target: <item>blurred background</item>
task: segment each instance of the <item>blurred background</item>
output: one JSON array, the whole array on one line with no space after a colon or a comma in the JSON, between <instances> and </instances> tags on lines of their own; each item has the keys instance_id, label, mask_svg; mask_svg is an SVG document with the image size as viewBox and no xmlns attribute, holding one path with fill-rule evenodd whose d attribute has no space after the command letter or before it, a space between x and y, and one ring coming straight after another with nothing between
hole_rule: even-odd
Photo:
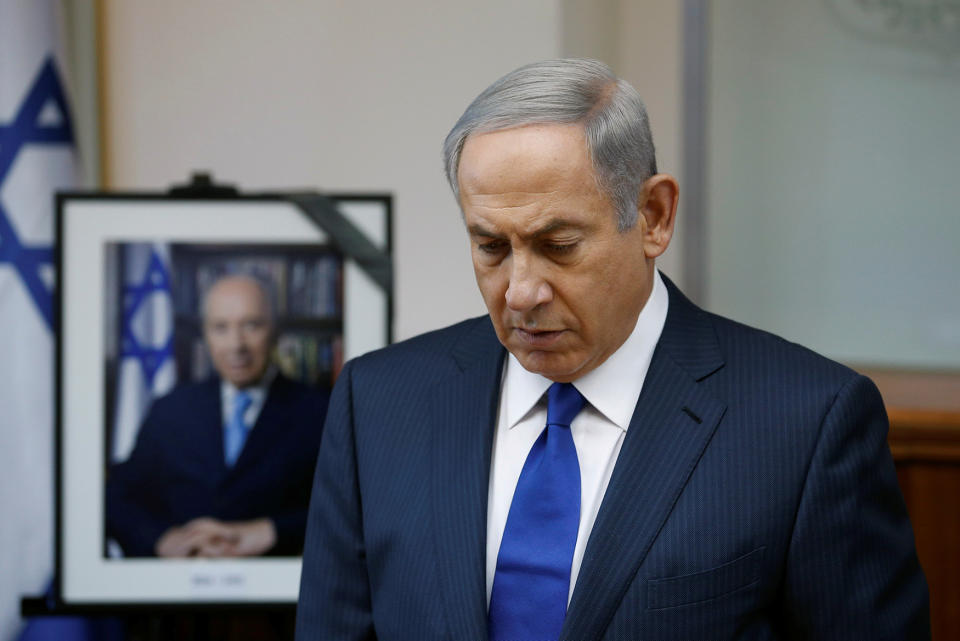
<instances>
[{"instance_id":1,"label":"blurred background","mask_svg":"<svg viewBox=\"0 0 960 641\"><path fill-rule=\"evenodd\" d=\"M892 420L891 443L933 595L935 630L940 638L960 638L960 284L960 126L960 4L953 0L736 0L533 0L284 1L0 0L0 354L0 460L0 641L22 634L19 595L44 593L52 570L52 263L52 191L59 188L159 191L201 169L244 190L316 189L320 191L390 193L394 199L395 337L400 340L483 312L457 207L444 181L439 151L444 136L473 97L496 78L526 62L569 55L600 58L639 90L649 109L660 170L678 176L681 189L677 236L659 267L696 301L717 312L777 333L874 375L885 396ZM49 63L63 90L62 100L44 71ZM30 117L46 134L30 134Z\"/></svg>"}]
</instances>

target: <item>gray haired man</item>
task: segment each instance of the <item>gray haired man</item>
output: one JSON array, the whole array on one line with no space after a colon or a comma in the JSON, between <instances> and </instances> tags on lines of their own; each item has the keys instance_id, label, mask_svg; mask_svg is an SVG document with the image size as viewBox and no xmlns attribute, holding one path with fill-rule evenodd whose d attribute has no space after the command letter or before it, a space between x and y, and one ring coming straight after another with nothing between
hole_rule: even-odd
<instances>
[{"instance_id":1,"label":"gray haired man","mask_svg":"<svg viewBox=\"0 0 960 641\"><path fill-rule=\"evenodd\" d=\"M473 100L443 145L446 170L470 238L476 279L490 314L369 354L347 365L333 394L311 500L298 612L297 639L456 639L514 641L613 639L914 639L928 637L927 591L886 442L884 408L874 385L854 372L784 340L695 308L654 265L672 238L679 189L675 178L657 172L646 111L635 90L596 60L556 60L524 66L497 81Z\"/></svg>"}]
</instances>

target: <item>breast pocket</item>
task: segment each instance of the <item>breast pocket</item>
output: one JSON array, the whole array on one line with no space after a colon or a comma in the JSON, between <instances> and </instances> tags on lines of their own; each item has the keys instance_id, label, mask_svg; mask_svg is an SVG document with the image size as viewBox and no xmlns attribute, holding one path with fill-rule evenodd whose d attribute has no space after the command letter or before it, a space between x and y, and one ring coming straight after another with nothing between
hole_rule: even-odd
<instances>
[{"instance_id":1,"label":"breast pocket","mask_svg":"<svg viewBox=\"0 0 960 641\"><path fill-rule=\"evenodd\" d=\"M732 561L705 571L674 577L649 579L647 585L647 608L652 610L669 608L709 601L752 586L758 583L761 575L761 567L765 547L761 547Z\"/></svg>"}]
</instances>

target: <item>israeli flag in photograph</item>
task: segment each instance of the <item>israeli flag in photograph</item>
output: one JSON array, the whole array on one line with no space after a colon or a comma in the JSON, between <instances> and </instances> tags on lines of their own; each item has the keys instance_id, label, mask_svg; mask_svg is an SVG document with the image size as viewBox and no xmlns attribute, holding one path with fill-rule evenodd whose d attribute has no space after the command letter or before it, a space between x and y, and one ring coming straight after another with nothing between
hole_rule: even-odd
<instances>
[{"instance_id":1,"label":"israeli flag in photograph","mask_svg":"<svg viewBox=\"0 0 960 641\"><path fill-rule=\"evenodd\" d=\"M113 430L111 452L112 463L125 460L132 451L140 425L152 401L170 391L177 379L173 353L174 321L171 285L169 247L162 243L130 243L123 246L122 264L123 282L120 303L121 312L115 422Z\"/></svg>"}]
</instances>

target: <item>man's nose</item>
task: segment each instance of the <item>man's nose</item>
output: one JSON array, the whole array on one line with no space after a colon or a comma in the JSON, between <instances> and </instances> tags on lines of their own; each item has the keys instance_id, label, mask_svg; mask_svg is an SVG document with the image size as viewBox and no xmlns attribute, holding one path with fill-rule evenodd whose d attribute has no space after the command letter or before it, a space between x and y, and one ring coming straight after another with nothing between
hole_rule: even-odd
<instances>
[{"instance_id":1,"label":"man's nose","mask_svg":"<svg viewBox=\"0 0 960 641\"><path fill-rule=\"evenodd\" d=\"M551 287L537 268L536 262L516 252L511 259L510 279L506 293L506 304L511 311L520 312L526 312L551 301L553 295Z\"/></svg>"},{"instance_id":2,"label":"man's nose","mask_svg":"<svg viewBox=\"0 0 960 641\"><path fill-rule=\"evenodd\" d=\"M238 327L232 327L227 333L227 343L230 349L237 350L239 351L244 349L246 345L246 341L242 329Z\"/></svg>"}]
</instances>

